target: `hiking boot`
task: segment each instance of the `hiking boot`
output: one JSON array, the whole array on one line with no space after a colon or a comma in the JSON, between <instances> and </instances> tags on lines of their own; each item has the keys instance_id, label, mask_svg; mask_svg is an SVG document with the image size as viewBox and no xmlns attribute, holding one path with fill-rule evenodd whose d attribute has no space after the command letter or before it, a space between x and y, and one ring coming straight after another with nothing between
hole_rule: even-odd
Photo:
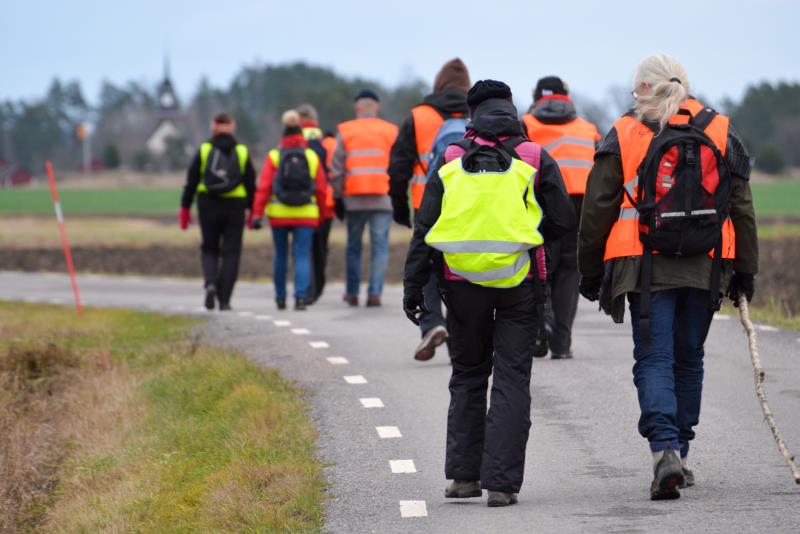
<instances>
[{"instance_id":1,"label":"hiking boot","mask_svg":"<svg viewBox=\"0 0 800 534\"><path fill-rule=\"evenodd\" d=\"M687 467L687 461L688 457L681 458L681 464L684 477L684 483L678 487L681 489L685 489L687 487L694 486L695 483L693 471Z\"/></svg>"},{"instance_id":2,"label":"hiking boot","mask_svg":"<svg viewBox=\"0 0 800 534\"><path fill-rule=\"evenodd\" d=\"M366 303L366 307L381 307L381 296L379 295L369 295Z\"/></svg>"},{"instance_id":3,"label":"hiking boot","mask_svg":"<svg viewBox=\"0 0 800 534\"><path fill-rule=\"evenodd\" d=\"M226 302L220 302L219 305L219 310L222 311L231 311L232 309L230 304Z\"/></svg>"},{"instance_id":4,"label":"hiking boot","mask_svg":"<svg viewBox=\"0 0 800 534\"><path fill-rule=\"evenodd\" d=\"M562 359L572 359L573 357L573 353L570 349L569 351L562 353L555 352L551 352L551 359L557 360Z\"/></svg>"},{"instance_id":5,"label":"hiking boot","mask_svg":"<svg viewBox=\"0 0 800 534\"><path fill-rule=\"evenodd\" d=\"M653 453L654 465L654 478L651 485L651 500L661 500L676 499L680 498L679 487L685 483L685 479L680 459L675 450L671 449L665 449L665 450Z\"/></svg>"},{"instance_id":6,"label":"hiking boot","mask_svg":"<svg viewBox=\"0 0 800 534\"><path fill-rule=\"evenodd\" d=\"M306 300L302 298L297 298L295 301L294 311L305 311L307 308Z\"/></svg>"},{"instance_id":7,"label":"hiking boot","mask_svg":"<svg viewBox=\"0 0 800 534\"><path fill-rule=\"evenodd\" d=\"M343 301L347 303L350 307L357 307L359 304L358 299L358 295L356 294L345 294L343 297Z\"/></svg>"},{"instance_id":8,"label":"hiking boot","mask_svg":"<svg viewBox=\"0 0 800 534\"><path fill-rule=\"evenodd\" d=\"M216 288L214 284L210 284L205 287L206 292L204 305L207 310L214 310L216 303L216 296L217 292Z\"/></svg>"},{"instance_id":9,"label":"hiking boot","mask_svg":"<svg viewBox=\"0 0 800 534\"><path fill-rule=\"evenodd\" d=\"M278 310L285 310L286 308L286 299L284 298L276 298L276 305Z\"/></svg>"},{"instance_id":10,"label":"hiking boot","mask_svg":"<svg viewBox=\"0 0 800 534\"><path fill-rule=\"evenodd\" d=\"M480 497L482 496L482 492L479 481L465 481L453 480L447 487L445 491L445 498L469 498Z\"/></svg>"},{"instance_id":11,"label":"hiking boot","mask_svg":"<svg viewBox=\"0 0 800 534\"><path fill-rule=\"evenodd\" d=\"M422 341L416 349L414 355L414 359L420 361L425 361L429 360L434 356L436 348L444 343L448 337L448 333L445 327L440 325L432 328L427 331L423 337Z\"/></svg>"},{"instance_id":12,"label":"hiking boot","mask_svg":"<svg viewBox=\"0 0 800 534\"><path fill-rule=\"evenodd\" d=\"M502 507L512 505L518 502L517 494L515 493L494 491L489 491L488 494L487 505L490 507Z\"/></svg>"}]
</instances>

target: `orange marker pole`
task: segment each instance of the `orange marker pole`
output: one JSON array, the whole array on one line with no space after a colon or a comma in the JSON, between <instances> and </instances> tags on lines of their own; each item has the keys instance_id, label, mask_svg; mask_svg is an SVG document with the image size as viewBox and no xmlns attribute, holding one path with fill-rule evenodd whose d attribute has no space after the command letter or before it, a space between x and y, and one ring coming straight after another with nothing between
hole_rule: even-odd
<instances>
[{"instance_id":1,"label":"orange marker pole","mask_svg":"<svg viewBox=\"0 0 800 534\"><path fill-rule=\"evenodd\" d=\"M45 161L45 169L48 176L52 200L54 205L56 218L59 225L60 234L67 266L71 280L77 314L82 316L82 309L74 266L65 228L62 209L57 191L53 167L50 161Z\"/></svg>"}]
</instances>

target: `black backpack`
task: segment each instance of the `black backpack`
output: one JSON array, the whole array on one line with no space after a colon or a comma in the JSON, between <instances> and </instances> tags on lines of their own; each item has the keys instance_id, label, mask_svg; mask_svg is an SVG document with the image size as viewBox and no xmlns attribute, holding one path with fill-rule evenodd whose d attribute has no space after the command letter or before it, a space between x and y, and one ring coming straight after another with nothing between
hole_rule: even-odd
<instances>
[{"instance_id":1,"label":"black backpack","mask_svg":"<svg viewBox=\"0 0 800 534\"><path fill-rule=\"evenodd\" d=\"M234 146L227 154L216 147L213 147L208 155L203 175L203 182L208 192L213 195L221 195L229 192L233 190L242 183L243 179L241 162L239 160L238 153Z\"/></svg>"},{"instance_id":2,"label":"black backpack","mask_svg":"<svg viewBox=\"0 0 800 534\"><path fill-rule=\"evenodd\" d=\"M288 206L300 206L310 204L316 189L315 182L311 175L309 163L306 155L305 148L285 148L280 150L280 155L277 174L274 183L274 192L280 202Z\"/></svg>"},{"instance_id":3,"label":"black backpack","mask_svg":"<svg viewBox=\"0 0 800 534\"><path fill-rule=\"evenodd\" d=\"M651 142L647 152L637 171L639 181L635 199L627 188L626 193L639 214L639 236L644 248L640 283L641 287L640 322L645 343L649 343L649 319L653 253L676 257L702 255L714 250L710 288L711 298L710 307L715 312L720 306L719 294L722 245L722 226L729 216L729 199L731 188L731 174L726 159L704 131L718 113L709 108L705 108L685 123L667 125Z\"/></svg>"}]
</instances>

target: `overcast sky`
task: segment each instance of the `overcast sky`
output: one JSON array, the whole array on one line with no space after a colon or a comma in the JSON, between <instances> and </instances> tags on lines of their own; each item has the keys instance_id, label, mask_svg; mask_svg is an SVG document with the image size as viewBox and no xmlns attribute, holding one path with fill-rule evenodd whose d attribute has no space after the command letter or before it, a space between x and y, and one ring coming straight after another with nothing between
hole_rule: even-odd
<instances>
[{"instance_id":1,"label":"overcast sky","mask_svg":"<svg viewBox=\"0 0 800 534\"><path fill-rule=\"evenodd\" d=\"M361 2L353 0L289 1L136 0L132 2L7 0L0 10L0 99L42 96L52 77L80 80L89 99L96 100L101 79L120 83L135 79L152 85L160 79L164 54L168 52L176 89L185 98L193 92L201 76L206 75L214 85L226 86L242 65L300 60L331 67L347 76L360 75L393 85L415 76L431 82L441 63L458 55L468 64L473 80L492 77L510 84L518 103L527 104L537 77L558 73L578 92L600 100L612 84L629 86L634 66L649 52L668 51L684 62L695 91L717 101L726 96L739 98L747 84L758 81L800 80L798 29L800 2L779 0L750 1L730 0L615 1L521 0L450 1L398 0Z\"/></svg>"}]
</instances>

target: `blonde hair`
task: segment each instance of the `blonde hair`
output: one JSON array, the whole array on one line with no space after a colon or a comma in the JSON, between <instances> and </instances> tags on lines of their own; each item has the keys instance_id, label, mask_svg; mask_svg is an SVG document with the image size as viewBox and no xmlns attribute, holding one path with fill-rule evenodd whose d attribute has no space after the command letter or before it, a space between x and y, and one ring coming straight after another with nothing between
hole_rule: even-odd
<instances>
[{"instance_id":1,"label":"blonde hair","mask_svg":"<svg viewBox=\"0 0 800 534\"><path fill-rule=\"evenodd\" d=\"M284 126L289 127L299 127L301 122L299 113L295 110L292 109L284 112L282 116L282 122Z\"/></svg>"},{"instance_id":2,"label":"blonde hair","mask_svg":"<svg viewBox=\"0 0 800 534\"><path fill-rule=\"evenodd\" d=\"M637 92L645 83L648 87L646 94L638 94L634 106L636 118L641 121L646 120L659 122L661 130L665 127L671 116L675 114L689 95L690 87L686 71L677 59L667 53L658 53L645 58L637 67L634 79L634 88Z\"/></svg>"}]
</instances>

